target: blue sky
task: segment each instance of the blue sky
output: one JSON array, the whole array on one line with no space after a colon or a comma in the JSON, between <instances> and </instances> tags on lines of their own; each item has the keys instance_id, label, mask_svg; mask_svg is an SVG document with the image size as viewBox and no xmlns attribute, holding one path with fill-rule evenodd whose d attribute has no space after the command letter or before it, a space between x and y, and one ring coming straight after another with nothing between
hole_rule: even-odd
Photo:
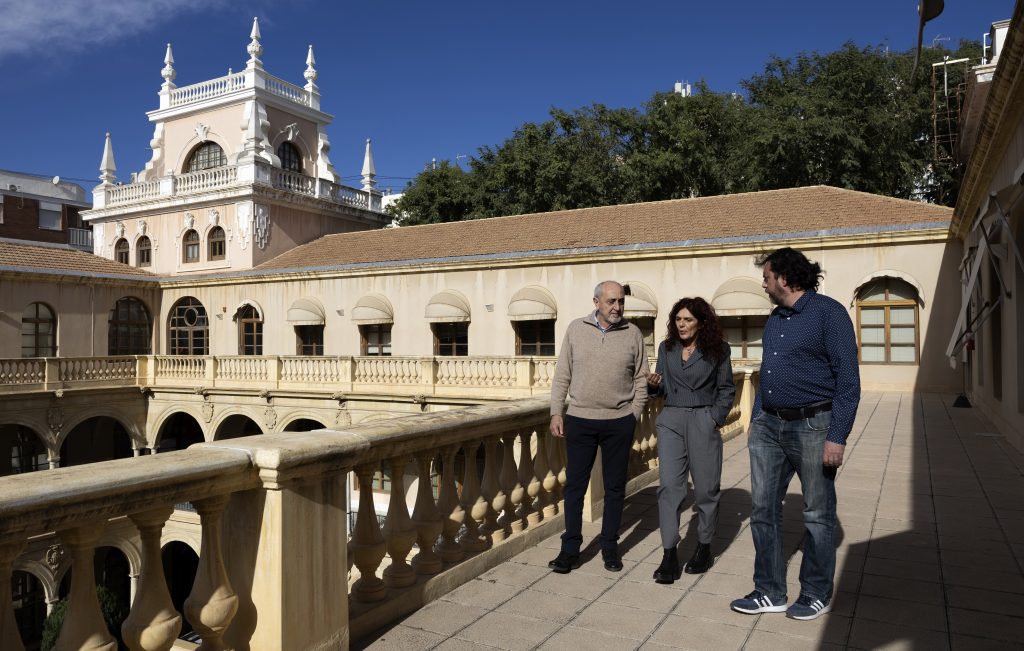
<instances>
[{"instance_id":1,"label":"blue sky","mask_svg":"<svg viewBox=\"0 0 1024 651\"><path fill-rule=\"evenodd\" d=\"M252 17L260 16L265 67L274 75L301 85L307 44L314 45L323 109L335 118L330 130L332 162L347 184L357 185L365 137L372 137L379 182L398 191L433 158L448 159L475 154L479 146L500 143L522 122L544 120L550 107L574 108L597 102L616 107L637 106L657 91L670 90L676 80L705 81L716 91L739 91L739 82L762 70L768 56L834 50L846 41L908 50L916 39L916 0L789 1L619 1L385 0L357 2L286 0L233 3L226 0L121 0L109 4L80 0L0 0L0 120L5 132L0 168L70 178L90 189L96 182L105 131L111 131L120 181L147 162L152 128L144 113L156 108L165 43L172 42L179 87L243 69ZM992 21L1011 17L1014 0L946 0L945 12L925 28L925 44L938 38L979 40Z\"/></svg>"}]
</instances>

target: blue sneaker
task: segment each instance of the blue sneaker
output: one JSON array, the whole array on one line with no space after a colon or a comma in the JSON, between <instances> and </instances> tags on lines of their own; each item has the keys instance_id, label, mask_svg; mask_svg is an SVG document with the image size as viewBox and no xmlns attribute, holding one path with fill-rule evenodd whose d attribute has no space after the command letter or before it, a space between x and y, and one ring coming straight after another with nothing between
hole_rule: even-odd
<instances>
[{"instance_id":1,"label":"blue sneaker","mask_svg":"<svg viewBox=\"0 0 1024 651\"><path fill-rule=\"evenodd\" d=\"M816 599L806 595L801 594L795 602L785 611L788 618L799 620L813 620L831 611L832 607L830 599Z\"/></svg>"},{"instance_id":2,"label":"blue sneaker","mask_svg":"<svg viewBox=\"0 0 1024 651\"><path fill-rule=\"evenodd\" d=\"M737 599L731 602L730 606L732 610L742 613L749 614L754 614L766 612L783 612L787 610L786 602L785 598L776 603L758 590L754 590L743 598Z\"/></svg>"}]
</instances>

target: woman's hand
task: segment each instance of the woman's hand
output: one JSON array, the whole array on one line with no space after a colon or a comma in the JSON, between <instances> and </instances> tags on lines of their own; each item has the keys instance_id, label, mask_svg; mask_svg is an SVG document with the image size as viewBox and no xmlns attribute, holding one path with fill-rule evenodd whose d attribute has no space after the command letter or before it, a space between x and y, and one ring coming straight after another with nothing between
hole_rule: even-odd
<instances>
[{"instance_id":1,"label":"woman's hand","mask_svg":"<svg viewBox=\"0 0 1024 651\"><path fill-rule=\"evenodd\" d=\"M652 372L647 375L647 382L649 386L656 388L660 386L662 380L662 376L656 372Z\"/></svg>"}]
</instances>

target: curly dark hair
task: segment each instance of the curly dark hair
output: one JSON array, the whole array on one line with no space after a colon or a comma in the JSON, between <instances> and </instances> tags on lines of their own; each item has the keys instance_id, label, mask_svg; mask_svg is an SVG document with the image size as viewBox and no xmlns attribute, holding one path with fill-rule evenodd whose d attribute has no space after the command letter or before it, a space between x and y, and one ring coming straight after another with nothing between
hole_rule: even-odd
<instances>
[{"instance_id":1,"label":"curly dark hair","mask_svg":"<svg viewBox=\"0 0 1024 651\"><path fill-rule=\"evenodd\" d=\"M755 264L759 269L770 263L772 273L784 279L789 286L795 289L806 291L810 290L817 291L823 272L819 264L811 261L801 252L788 246L769 253L765 253L755 257Z\"/></svg>"},{"instance_id":2,"label":"curly dark hair","mask_svg":"<svg viewBox=\"0 0 1024 651\"><path fill-rule=\"evenodd\" d=\"M666 350L673 350L681 341L675 323L676 316L682 309L686 309L698 320L699 326L697 337L696 346L704 357L717 361L722 359L725 354L725 345L722 328L718 317L713 307L701 297L688 297L680 299L672 306L667 323Z\"/></svg>"}]
</instances>

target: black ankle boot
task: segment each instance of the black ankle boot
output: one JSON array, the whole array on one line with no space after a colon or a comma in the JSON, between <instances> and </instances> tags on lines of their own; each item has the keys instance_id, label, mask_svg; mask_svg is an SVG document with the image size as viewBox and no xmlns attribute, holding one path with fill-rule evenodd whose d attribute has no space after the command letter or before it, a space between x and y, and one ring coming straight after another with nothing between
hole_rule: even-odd
<instances>
[{"instance_id":1,"label":"black ankle boot","mask_svg":"<svg viewBox=\"0 0 1024 651\"><path fill-rule=\"evenodd\" d=\"M653 577L656 583L663 584L673 584L679 575L679 564L676 549L672 548L664 550L663 558L660 565L654 573Z\"/></svg>"},{"instance_id":2,"label":"black ankle boot","mask_svg":"<svg viewBox=\"0 0 1024 651\"><path fill-rule=\"evenodd\" d=\"M713 565L713 558L711 553L710 544L698 543L696 548L692 557L687 563L685 567L685 572L689 574L701 574L706 572Z\"/></svg>"}]
</instances>

